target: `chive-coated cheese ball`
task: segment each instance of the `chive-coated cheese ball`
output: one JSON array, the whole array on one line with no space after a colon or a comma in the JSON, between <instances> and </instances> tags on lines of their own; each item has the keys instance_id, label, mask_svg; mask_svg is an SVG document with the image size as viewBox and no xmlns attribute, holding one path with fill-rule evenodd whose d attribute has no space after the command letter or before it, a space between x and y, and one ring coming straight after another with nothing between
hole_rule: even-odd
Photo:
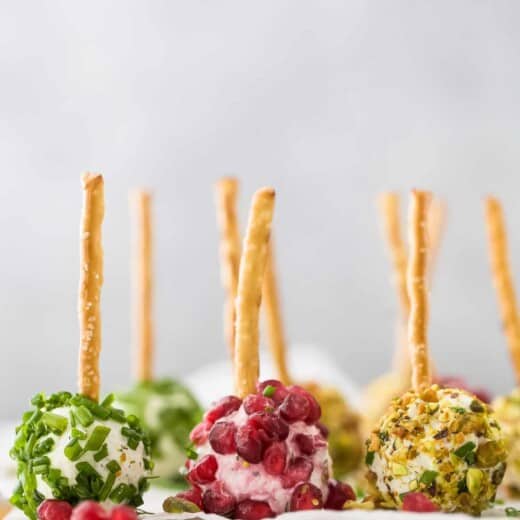
<instances>
[{"instance_id":1,"label":"chive-coated cheese ball","mask_svg":"<svg viewBox=\"0 0 520 520\"><path fill-rule=\"evenodd\" d=\"M348 404L340 392L335 387L324 386L313 383L308 383L303 386L316 398L321 407L322 413L321 421L329 432L328 438L329 452L332 459L334 478L342 478L358 469L362 461L363 451L363 442L360 425L360 417Z\"/></svg>"},{"instance_id":2,"label":"chive-coated cheese ball","mask_svg":"<svg viewBox=\"0 0 520 520\"><path fill-rule=\"evenodd\" d=\"M508 451L508 469L503 481L503 487L509 496L516 499L520 498L520 389L516 389L510 394L496 399L493 403L493 408L504 433L507 451Z\"/></svg>"},{"instance_id":3,"label":"chive-coated cheese ball","mask_svg":"<svg viewBox=\"0 0 520 520\"><path fill-rule=\"evenodd\" d=\"M171 479L179 477L179 471L185 461L186 453L186 447L189 443L189 434L202 417L202 411L197 401L188 389L176 381L167 379L138 383L130 392L118 396L118 401L126 412L137 416L141 421L142 426L147 432L151 440L152 457L154 461L154 476Z\"/></svg>"},{"instance_id":4,"label":"chive-coated cheese ball","mask_svg":"<svg viewBox=\"0 0 520 520\"><path fill-rule=\"evenodd\" d=\"M443 388L434 385L421 393L409 392L395 400L367 442L366 462L369 468L368 479L375 497L388 506L400 508L406 493L423 493L439 510L446 512L460 511L472 514L478 514L489 507L503 478L506 466L506 453L504 439L499 423L487 406L473 395L463 390Z\"/></svg>"},{"instance_id":5,"label":"chive-coated cheese ball","mask_svg":"<svg viewBox=\"0 0 520 520\"><path fill-rule=\"evenodd\" d=\"M109 396L100 405L83 396L62 392L47 396L39 393L32 401L34 408L24 415L22 423L17 429L17 435L10 455L17 461L17 474L19 483L11 499L12 503L19 508L31 519L35 519L38 505L45 499L59 499L74 504L87 499L95 500L103 503L141 505L143 492L147 489L147 478L152 467L150 459L150 441L141 429L139 421L135 416L126 416L124 412L111 406L114 397Z\"/></svg>"}]
</instances>

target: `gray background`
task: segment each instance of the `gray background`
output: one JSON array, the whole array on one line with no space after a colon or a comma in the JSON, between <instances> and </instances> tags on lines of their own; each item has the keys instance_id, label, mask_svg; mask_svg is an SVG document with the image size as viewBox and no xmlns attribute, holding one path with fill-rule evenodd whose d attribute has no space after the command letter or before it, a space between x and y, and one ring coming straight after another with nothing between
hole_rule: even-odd
<instances>
[{"instance_id":1,"label":"gray background","mask_svg":"<svg viewBox=\"0 0 520 520\"><path fill-rule=\"evenodd\" d=\"M441 371L462 374L497 391L506 391L514 384L489 275L482 211L482 195L492 191L503 199L508 213L515 264L520 263L518 190L520 110L519 98L520 2L516 1L156 1L15 1L0 3L0 321L0 417L16 415L35 391L74 388L78 338L76 310L80 202L79 173L89 168L106 174L106 283L103 295L104 326L103 373L105 390L128 382L130 368L128 187L146 185L156 189L157 338L161 373L182 374L204 361L222 358L221 301L212 184L221 174L235 173L242 178L242 220L251 194L259 185L272 184L277 188L276 232L287 327L291 340L319 343L331 351L360 384L387 368L391 356L396 302L378 230L374 199L384 188L405 191L414 186L432 189L450 203L450 222L439 262L432 301L431 347Z\"/></svg>"}]
</instances>

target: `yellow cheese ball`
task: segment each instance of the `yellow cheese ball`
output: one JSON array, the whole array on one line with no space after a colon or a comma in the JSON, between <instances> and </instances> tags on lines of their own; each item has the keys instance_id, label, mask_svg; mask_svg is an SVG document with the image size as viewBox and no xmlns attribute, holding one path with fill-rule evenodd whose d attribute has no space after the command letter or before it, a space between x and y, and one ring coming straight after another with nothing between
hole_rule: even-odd
<instances>
[{"instance_id":1,"label":"yellow cheese ball","mask_svg":"<svg viewBox=\"0 0 520 520\"><path fill-rule=\"evenodd\" d=\"M333 462L333 470L335 478L342 478L358 469L361 463L363 455L363 440L360 425L360 417L347 403L343 396L336 388L319 385L313 382L308 382L303 385L306 390L313 394L321 406L322 412L321 422L326 426L329 431L328 441L329 445L329 452Z\"/></svg>"}]
</instances>

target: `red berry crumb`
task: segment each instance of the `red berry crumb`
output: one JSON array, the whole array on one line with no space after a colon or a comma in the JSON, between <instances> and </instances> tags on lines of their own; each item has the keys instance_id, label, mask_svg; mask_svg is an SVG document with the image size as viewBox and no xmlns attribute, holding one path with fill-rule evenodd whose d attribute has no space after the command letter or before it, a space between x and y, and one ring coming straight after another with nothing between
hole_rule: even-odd
<instances>
[{"instance_id":1,"label":"red berry crumb","mask_svg":"<svg viewBox=\"0 0 520 520\"><path fill-rule=\"evenodd\" d=\"M355 500L355 494L351 486L347 484L333 480L330 480L328 486L328 496L325 505L325 509L336 510L342 510L344 505L346 501Z\"/></svg>"},{"instance_id":2,"label":"red berry crumb","mask_svg":"<svg viewBox=\"0 0 520 520\"><path fill-rule=\"evenodd\" d=\"M292 487L299 483L306 482L311 476L313 468L313 464L309 459L302 457L298 457L290 462L285 474L282 475L282 484L283 488L287 489Z\"/></svg>"},{"instance_id":3,"label":"red berry crumb","mask_svg":"<svg viewBox=\"0 0 520 520\"><path fill-rule=\"evenodd\" d=\"M185 491L177 493L177 497L188 501L196 505L199 509L203 510L202 497L202 492L199 487L195 486Z\"/></svg>"},{"instance_id":4,"label":"red berry crumb","mask_svg":"<svg viewBox=\"0 0 520 520\"><path fill-rule=\"evenodd\" d=\"M266 518L271 518L276 516L270 507L266 502L251 500L247 499L239 503L236 508L234 515L234 519L247 520L260 520Z\"/></svg>"},{"instance_id":5,"label":"red berry crumb","mask_svg":"<svg viewBox=\"0 0 520 520\"><path fill-rule=\"evenodd\" d=\"M81 503L75 507L72 513L71 520L108 520L110 517L109 513L98 503L90 500L81 502Z\"/></svg>"},{"instance_id":6,"label":"red berry crumb","mask_svg":"<svg viewBox=\"0 0 520 520\"><path fill-rule=\"evenodd\" d=\"M285 440L289 434L289 425L282 419L276 415L268 413L254 413L248 419L247 424L257 430L263 430L266 442L281 441Z\"/></svg>"},{"instance_id":7,"label":"red berry crumb","mask_svg":"<svg viewBox=\"0 0 520 520\"><path fill-rule=\"evenodd\" d=\"M299 433L294 438L294 439L300 451L304 455L311 455L316 452L313 438L311 436Z\"/></svg>"},{"instance_id":8,"label":"red berry crumb","mask_svg":"<svg viewBox=\"0 0 520 520\"><path fill-rule=\"evenodd\" d=\"M194 484L198 484L199 485L211 483L215 480L215 475L218 468L218 464L216 459L214 455L206 455L199 460L191 469L188 473L188 480Z\"/></svg>"},{"instance_id":9,"label":"red berry crumb","mask_svg":"<svg viewBox=\"0 0 520 520\"><path fill-rule=\"evenodd\" d=\"M246 461L252 463L259 463L262 459L265 447L266 439L265 431L260 430L249 424L239 427L235 436L237 453Z\"/></svg>"},{"instance_id":10,"label":"red berry crumb","mask_svg":"<svg viewBox=\"0 0 520 520\"><path fill-rule=\"evenodd\" d=\"M73 510L72 506L68 502L59 500L44 500L39 506L37 512L38 518L41 520L70 520Z\"/></svg>"},{"instance_id":11,"label":"red berry crumb","mask_svg":"<svg viewBox=\"0 0 520 520\"><path fill-rule=\"evenodd\" d=\"M235 439L236 427L233 423L225 421L221 421L214 424L209 435L209 442L214 451L220 454L232 454L236 452L236 444Z\"/></svg>"},{"instance_id":12,"label":"red berry crumb","mask_svg":"<svg viewBox=\"0 0 520 520\"><path fill-rule=\"evenodd\" d=\"M235 498L227 492L219 482L213 488L206 491L203 496L203 510L208 513L213 513L228 517L233 511L235 507Z\"/></svg>"},{"instance_id":13,"label":"red berry crumb","mask_svg":"<svg viewBox=\"0 0 520 520\"><path fill-rule=\"evenodd\" d=\"M291 391L280 406L280 413L284 419L290 422L305 421L309 415L310 409L309 402L306 397L295 391Z\"/></svg>"},{"instance_id":14,"label":"red berry crumb","mask_svg":"<svg viewBox=\"0 0 520 520\"><path fill-rule=\"evenodd\" d=\"M273 412L275 405L273 400L269 398L259 394L251 394L245 398L243 403L244 409L248 415L257 412Z\"/></svg>"},{"instance_id":15,"label":"red berry crumb","mask_svg":"<svg viewBox=\"0 0 520 520\"><path fill-rule=\"evenodd\" d=\"M286 464L287 454L287 448L284 442L277 442L270 445L267 449L264 454L263 460L263 464L265 471L271 475L280 475L284 472Z\"/></svg>"},{"instance_id":16,"label":"red berry crumb","mask_svg":"<svg viewBox=\"0 0 520 520\"><path fill-rule=\"evenodd\" d=\"M297 486L293 492L290 503L289 511L295 511L319 509L323 507L322 493L317 487L309 483L304 483Z\"/></svg>"},{"instance_id":17,"label":"red berry crumb","mask_svg":"<svg viewBox=\"0 0 520 520\"><path fill-rule=\"evenodd\" d=\"M211 424L206 422L202 422L193 428L190 434L190 439L195 445L199 446L203 444L207 441L209 432L211 428Z\"/></svg>"},{"instance_id":18,"label":"red berry crumb","mask_svg":"<svg viewBox=\"0 0 520 520\"><path fill-rule=\"evenodd\" d=\"M219 419L239 409L242 403L241 399L237 397L233 396L226 396L218 401L211 409L206 412L205 416L205 420L209 422L209 423L213 423Z\"/></svg>"},{"instance_id":19,"label":"red berry crumb","mask_svg":"<svg viewBox=\"0 0 520 520\"><path fill-rule=\"evenodd\" d=\"M280 381L276 380L267 380L258 384L257 387L258 393L263 395L264 390L268 387L274 387L274 394L267 396L273 400L276 406L279 406L283 401L287 395L288 391L284 385Z\"/></svg>"},{"instance_id":20,"label":"red berry crumb","mask_svg":"<svg viewBox=\"0 0 520 520\"><path fill-rule=\"evenodd\" d=\"M404 496L402 508L404 511L423 512L434 512L439 511L438 506L431 501L425 494L418 492L414 492L412 493L408 493Z\"/></svg>"},{"instance_id":21,"label":"red berry crumb","mask_svg":"<svg viewBox=\"0 0 520 520\"><path fill-rule=\"evenodd\" d=\"M135 509L131 507L124 505L119 505L112 508L110 516L111 520L139 520Z\"/></svg>"}]
</instances>

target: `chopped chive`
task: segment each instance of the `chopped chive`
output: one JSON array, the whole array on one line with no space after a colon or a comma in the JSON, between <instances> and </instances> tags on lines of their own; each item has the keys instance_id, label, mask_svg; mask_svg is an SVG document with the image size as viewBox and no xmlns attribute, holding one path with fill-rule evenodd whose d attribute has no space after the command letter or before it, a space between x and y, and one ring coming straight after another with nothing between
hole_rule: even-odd
<instances>
[{"instance_id":1,"label":"chopped chive","mask_svg":"<svg viewBox=\"0 0 520 520\"><path fill-rule=\"evenodd\" d=\"M99 425L95 427L86 443L85 448L86 451L96 451L100 449L109 433L110 433L111 429L105 426Z\"/></svg>"},{"instance_id":2,"label":"chopped chive","mask_svg":"<svg viewBox=\"0 0 520 520\"><path fill-rule=\"evenodd\" d=\"M95 403L94 403L90 406L90 410L93 415L98 418L104 420L108 419L110 415L110 411L109 409Z\"/></svg>"},{"instance_id":3,"label":"chopped chive","mask_svg":"<svg viewBox=\"0 0 520 520\"><path fill-rule=\"evenodd\" d=\"M70 460L74 461L78 460L81 455L83 450L78 440L74 438L65 446L64 451L65 456Z\"/></svg>"},{"instance_id":4,"label":"chopped chive","mask_svg":"<svg viewBox=\"0 0 520 520\"><path fill-rule=\"evenodd\" d=\"M473 442L469 441L461 446L456 450L454 451L454 455L455 455L460 458L464 458L476 448L476 446Z\"/></svg>"},{"instance_id":5,"label":"chopped chive","mask_svg":"<svg viewBox=\"0 0 520 520\"><path fill-rule=\"evenodd\" d=\"M67 418L60 415L49 412L45 412L42 416L42 422L48 426L52 430L61 434L67 429L68 422Z\"/></svg>"},{"instance_id":6,"label":"chopped chive","mask_svg":"<svg viewBox=\"0 0 520 520\"><path fill-rule=\"evenodd\" d=\"M122 502L127 498L129 498L129 494L130 490L129 486L123 483L121 483L111 492L109 496L110 500L111 500L116 503L120 503Z\"/></svg>"},{"instance_id":7,"label":"chopped chive","mask_svg":"<svg viewBox=\"0 0 520 520\"><path fill-rule=\"evenodd\" d=\"M78 421L82 426L86 427L90 426L93 422L94 418L91 412L83 405L74 408L74 412L75 416Z\"/></svg>"},{"instance_id":8,"label":"chopped chive","mask_svg":"<svg viewBox=\"0 0 520 520\"><path fill-rule=\"evenodd\" d=\"M115 397L113 393L109 393L101 403L101 406L104 407L110 407L113 403L115 399Z\"/></svg>"},{"instance_id":9,"label":"chopped chive","mask_svg":"<svg viewBox=\"0 0 520 520\"><path fill-rule=\"evenodd\" d=\"M111 460L110 462L106 464L106 467L110 473L116 473L121 470L121 466L119 464L116 460Z\"/></svg>"},{"instance_id":10,"label":"chopped chive","mask_svg":"<svg viewBox=\"0 0 520 520\"><path fill-rule=\"evenodd\" d=\"M115 473L110 473L107 477L104 484L99 493L99 500L100 502L104 502L108 497L111 491L116 478L116 477Z\"/></svg>"},{"instance_id":11,"label":"chopped chive","mask_svg":"<svg viewBox=\"0 0 520 520\"><path fill-rule=\"evenodd\" d=\"M128 445L132 450L136 450L138 446L140 441L138 439L132 438L128 438Z\"/></svg>"},{"instance_id":12,"label":"chopped chive","mask_svg":"<svg viewBox=\"0 0 520 520\"><path fill-rule=\"evenodd\" d=\"M53 448L54 444L55 443L53 438L51 437L47 437L47 438L41 441L35 445L33 451L33 455L37 456L42 455L49 452Z\"/></svg>"},{"instance_id":13,"label":"chopped chive","mask_svg":"<svg viewBox=\"0 0 520 520\"><path fill-rule=\"evenodd\" d=\"M196 450L194 449L193 445L190 445L186 447L186 454L188 458L192 460L196 460L198 458L198 454Z\"/></svg>"},{"instance_id":14,"label":"chopped chive","mask_svg":"<svg viewBox=\"0 0 520 520\"><path fill-rule=\"evenodd\" d=\"M263 395L266 397L271 397L275 394L276 390L276 388L275 387L271 385L267 385L264 389L263 391Z\"/></svg>"},{"instance_id":15,"label":"chopped chive","mask_svg":"<svg viewBox=\"0 0 520 520\"><path fill-rule=\"evenodd\" d=\"M110 418L117 422L122 423L123 423L127 420L126 419L124 411L116 408L110 408Z\"/></svg>"},{"instance_id":16,"label":"chopped chive","mask_svg":"<svg viewBox=\"0 0 520 520\"><path fill-rule=\"evenodd\" d=\"M420 483L424 483L422 484L428 485L432 484L435 480L438 474L438 472L431 470L425 470L421 476L420 479Z\"/></svg>"},{"instance_id":17,"label":"chopped chive","mask_svg":"<svg viewBox=\"0 0 520 520\"><path fill-rule=\"evenodd\" d=\"M39 465L35 465L33 466L33 470L34 474L44 474L48 472L49 470L49 465L43 464Z\"/></svg>"},{"instance_id":18,"label":"chopped chive","mask_svg":"<svg viewBox=\"0 0 520 520\"><path fill-rule=\"evenodd\" d=\"M87 434L84 432L76 428L73 428L71 432L71 435L74 439L78 439L83 440L87 438Z\"/></svg>"},{"instance_id":19,"label":"chopped chive","mask_svg":"<svg viewBox=\"0 0 520 520\"><path fill-rule=\"evenodd\" d=\"M95 453L93 457L96 462L98 462L109 455L108 454L107 444L104 444L101 448L97 453Z\"/></svg>"},{"instance_id":20,"label":"chopped chive","mask_svg":"<svg viewBox=\"0 0 520 520\"><path fill-rule=\"evenodd\" d=\"M145 470L150 471L153 469L154 465L153 461L149 460L151 459L144 458L143 461Z\"/></svg>"},{"instance_id":21,"label":"chopped chive","mask_svg":"<svg viewBox=\"0 0 520 520\"><path fill-rule=\"evenodd\" d=\"M100 477L99 473L87 462L83 461L78 463L75 466L79 473L84 475L88 477Z\"/></svg>"},{"instance_id":22,"label":"chopped chive","mask_svg":"<svg viewBox=\"0 0 520 520\"><path fill-rule=\"evenodd\" d=\"M374 461L375 453L374 451L367 451L365 458L365 464L369 466L372 465L373 461Z\"/></svg>"}]
</instances>

